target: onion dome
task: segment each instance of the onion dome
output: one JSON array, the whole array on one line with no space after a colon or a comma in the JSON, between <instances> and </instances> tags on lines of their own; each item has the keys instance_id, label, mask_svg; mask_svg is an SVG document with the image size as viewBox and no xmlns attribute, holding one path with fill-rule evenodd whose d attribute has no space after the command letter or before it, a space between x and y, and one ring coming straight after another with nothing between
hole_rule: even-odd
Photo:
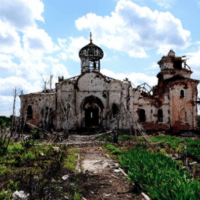
<instances>
[{"instance_id":1,"label":"onion dome","mask_svg":"<svg viewBox=\"0 0 200 200\"><path fill-rule=\"evenodd\" d=\"M102 49L94 44L92 42L92 35L90 32L90 43L82 48L79 52L79 56L81 60L81 70L83 74L83 72L100 71L100 59L102 59L104 54Z\"/></svg>"}]
</instances>

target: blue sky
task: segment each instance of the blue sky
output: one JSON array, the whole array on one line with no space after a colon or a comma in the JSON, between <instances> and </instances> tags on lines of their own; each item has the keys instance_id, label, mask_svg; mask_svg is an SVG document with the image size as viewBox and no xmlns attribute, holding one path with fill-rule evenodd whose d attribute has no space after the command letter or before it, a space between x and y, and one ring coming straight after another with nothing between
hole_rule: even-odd
<instances>
[{"instance_id":1,"label":"blue sky","mask_svg":"<svg viewBox=\"0 0 200 200\"><path fill-rule=\"evenodd\" d=\"M178 56L186 55L189 58L187 62L193 71L192 78L196 79L200 79L200 39L199 35L200 29L200 0L178 0L79 0L75 0L71 1L63 0L0 0L0 108L0 115L10 116L12 112L13 94L13 89L16 87L18 91L23 90L25 94L42 90L43 80L48 81L48 76L53 73L53 85L57 82L58 76L62 75L66 78L80 74L80 60L78 56L79 50L85 45L89 43L89 33L92 32L93 38L93 43L100 46L104 52L104 57L101 61L101 72L106 75L119 79L129 78L135 86L145 82L152 86L157 85L157 80L156 76L159 70L157 63L163 55L166 55L170 49L174 50ZM16 112L19 113L20 105L18 97L17 102Z\"/></svg>"}]
</instances>

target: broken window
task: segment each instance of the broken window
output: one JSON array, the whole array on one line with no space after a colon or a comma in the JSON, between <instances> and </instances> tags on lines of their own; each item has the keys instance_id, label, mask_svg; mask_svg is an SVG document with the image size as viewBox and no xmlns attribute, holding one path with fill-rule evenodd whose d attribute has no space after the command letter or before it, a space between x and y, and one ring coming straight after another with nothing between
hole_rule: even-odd
<instances>
[{"instance_id":1,"label":"broken window","mask_svg":"<svg viewBox=\"0 0 200 200\"><path fill-rule=\"evenodd\" d=\"M27 119L32 119L32 106L30 104L27 109Z\"/></svg>"},{"instance_id":2,"label":"broken window","mask_svg":"<svg viewBox=\"0 0 200 200\"><path fill-rule=\"evenodd\" d=\"M140 117L139 115L140 119L140 122L145 122L146 121L145 110L144 109L140 109Z\"/></svg>"},{"instance_id":3,"label":"broken window","mask_svg":"<svg viewBox=\"0 0 200 200\"><path fill-rule=\"evenodd\" d=\"M158 122L163 122L163 110L161 109L159 109L157 114L158 118Z\"/></svg>"},{"instance_id":4,"label":"broken window","mask_svg":"<svg viewBox=\"0 0 200 200\"><path fill-rule=\"evenodd\" d=\"M182 69L182 61L180 60L178 60L174 62L174 68L177 69Z\"/></svg>"},{"instance_id":5,"label":"broken window","mask_svg":"<svg viewBox=\"0 0 200 200\"><path fill-rule=\"evenodd\" d=\"M184 90L181 90L180 93L180 97L183 98L184 96Z\"/></svg>"}]
</instances>

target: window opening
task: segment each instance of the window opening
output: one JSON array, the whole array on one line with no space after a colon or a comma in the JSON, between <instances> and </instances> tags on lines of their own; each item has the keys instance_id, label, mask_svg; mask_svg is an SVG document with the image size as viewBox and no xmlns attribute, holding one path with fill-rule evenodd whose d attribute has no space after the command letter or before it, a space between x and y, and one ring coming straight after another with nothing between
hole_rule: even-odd
<instances>
[{"instance_id":1,"label":"window opening","mask_svg":"<svg viewBox=\"0 0 200 200\"><path fill-rule=\"evenodd\" d=\"M146 121L145 110L144 109L140 109L140 122L145 122Z\"/></svg>"},{"instance_id":2,"label":"window opening","mask_svg":"<svg viewBox=\"0 0 200 200\"><path fill-rule=\"evenodd\" d=\"M158 111L158 122L163 122L163 111L164 110L160 109Z\"/></svg>"},{"instance_id":3,"label":"window opening","mask_svg":"<svg viewBox=\"0 0 200 200\"><path fill-rule=\"evenodd\" d=\"M180 60L176 61L174 63L174 68L177 69L182 69L182 61Z\"/></svg>"},{"instance_id":4,"label":"window opening","mask_svg":"<svg viewBox=\"0 0 200 200\"><path fill-rule=\"evenodd\" d=\"M180 93L180 97L183 98L184 96L184 90L181 90Z\"/></svg>"},{"instance_id":5,"label":"window opening","mask_svg":"<svg viewBox=\"0 0 200 200\"><path fill-rule=\"evenodd\" d=\"M112 109L113 117L116 117L117 113L118 115L119 110L116 104L114 103L113 102Z\"/></svg>"},{"instance_id":6,"label":"window opening","mask_svg":"<svg viewBox=\"0 0 200 200\"><path fill-rule=\"evenodd\" d=\"M32 119L32 107L29 105L27 109L27 119Z\"/></svg>"}]
</instances>

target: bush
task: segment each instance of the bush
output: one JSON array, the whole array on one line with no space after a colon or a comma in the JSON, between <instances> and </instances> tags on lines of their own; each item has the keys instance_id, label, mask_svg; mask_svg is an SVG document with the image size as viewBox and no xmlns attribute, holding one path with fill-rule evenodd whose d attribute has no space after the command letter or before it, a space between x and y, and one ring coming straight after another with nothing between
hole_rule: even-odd
<instances>
[{"instance_id":1,"label":"bush","mask_svg":"<svg viewBox=\"0 0 200 200\"><path fill-rule=\"evenodd\" d=\"M13 171L9 169L5 166L4 165L0 165L0 177L5 175L5 176L10 174L10 173Z\"/></svg>"},{"instance_id":2,"label":"bush","mask_svg":"<svg viewBox=\"0 0 200 200\"><path fill-rule=\"evenodd\" d=\"M11 125L10 118L4 117L0 117L0 128L4 129L10 126Z\"/></svg>"},{"instance_id":3,"label":"bush","mask_svg":"<svg viewBox=\"0 0 200 200\"><path fill-rule=\"evenodd\" d=\"M0 156L4 156L7 152L8 145L10 141L10 138L8 139L1 137L0 138Z\"/></svg>"},{"instance_id":4,"label":"bush","mask_svg":"<svg viewBox=\"0 0 200 200\"><path fill-rule=\"evenodd\" d=\"M9 200L13 200L12 195L12 191L10 190L5 191L5 189L3 189L0 193L0 199Z\"/></svg>"},{"instance_id":5,"label":"bush","mask_svg":"<svg viewBox=\"0 0 200 200\"><path fill-rule=\"evenodd\" d=\"M13 157L15 158L13 162L11 163L16 167L21 167L22 166L24 162L22 158L23 157L16 155L18 156Z\"/></svg>"},{"instance_id":6,"label":"bush","mask_svg":"<svg viewBox=\"0 0 200 200\"><path fill-rule=\"evenodd\" d=\"M111 151L113 151L117 149L112 145L106 145L106 148Z\"/></svg>"},{"instance_id":7,"label":"bush","mask_svg":"<svg viewBox=\"0 0 200 200\"><path fill-rule=\"evenodd\" d=\"M25 141L21 141L20 144L26 149L30 148L31 147L35 144L38 144L38 141L34 141L32 138L31 140Z\"/></svg>"},{"instance_id":8,"label":"bush","mask_svg":"<svg viewBox=\"0 0 200 200\"><path fill-rule=\"evenodd\" d=\"M8 185L7 184L7 189L9 189L13 191L14 191L18 190L19 182L20 181L18 181L14 183L13 179L12 181L11 179Z\"/></svg>"}]
</instances>

